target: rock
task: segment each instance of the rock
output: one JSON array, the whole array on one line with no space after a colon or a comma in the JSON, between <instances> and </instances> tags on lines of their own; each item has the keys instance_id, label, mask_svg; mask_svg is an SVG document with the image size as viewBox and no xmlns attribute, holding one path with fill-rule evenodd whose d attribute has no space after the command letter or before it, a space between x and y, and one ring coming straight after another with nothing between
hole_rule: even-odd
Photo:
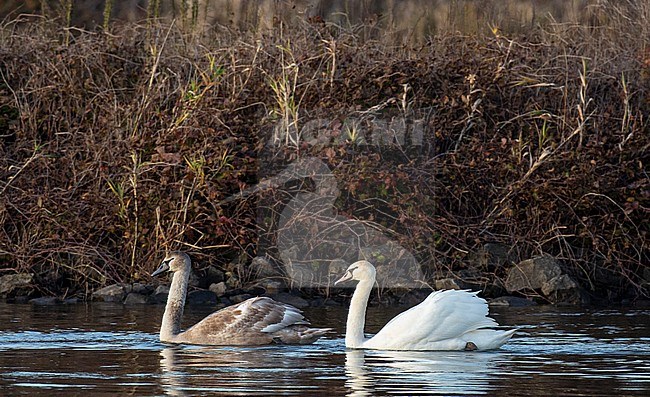
<instances>
[{"instance_id":1,"label":"rock","mask_svg":"<svg viewBox=\"0 0 650 397\"><path fill-rule=\"evenodd\" d=\"M222 281L223 282L214 283L209 286L209 291L213 292L217 297L221 297L226 294L225 293L227 289L226 284Z\"/></svg>"},{"instance_id":2,"label":"rock","mask_svg":"<svg viewBox=\"0 0 650 397\"><path fill-rule=\"evenodd\" d=\"M258 256L253 259L250 265L250 269L253 274L255 274L255 278L261 278L276 277L280 276L280 274L270 261L263 257Z\"/></svg>"},{"instance_id":3,"label":"rock","mask_svg":"<svg viewBox=\"0 0 650 397\"><path fill-rule=\"evenodd\" d=\"M167 295L168 294L170 290L170 286L168 285L160 285L156 287L153 294L163 294Z\"/></svg>"},{"instance_id":4,"label":"rock","mask_svg":"<svg viewBox=\"0 0 650 397\"><path fill-rule=\"evenodd\" d=\"M243 289L243 293L249 294L253 296L259 296L265 293L265 290L259 286L252 286L248 288L247 287L244 291ZM230 294L233 295L235 294Z\"/></svg>"},{"instance_id":5,"label":"rock","mask_svg":"<svg viewBox=\"0 0 650 397\"><path fill-rule=\"evenodd\" d=\"M484 273L478 269L469 267L471 268L462 269L454 273L456 278L466 283L473 281L482 279L484 277Z\"/></svg>"},{"instance_id":6,"label":"rock","mask_svg":"<svg viewBox=\"0 0 650 397\"><path fill-rule=\"evenodd\" d=\"M481 251L482 255L484 255L485 262L485 266L489 269L493 269L502 267L507 265L511 263L512 257L511 252L512 248L506 245L498 243L486 243Z\"/></svg>"},{"instance_id":7,"label":"rock","mask_svg":"<svg viewBox=\"0 0 650 397\"><path fill-rule=\"evenodd\" d=\"M187 300L188 304L193 305L214 305L218 303L218 299L215 293L211 291L203 290L196 290L188 293Z\"/></svg>"},{"instance_id":8,"label":"rock","mask_svg":"<svg viewBox=\"0 0 650 397\"><path fill-rule=\"evenodd\" d=\"M574 304L584 304L589 302L587 296L578 284L567 274L563 274L553 278L543 284L541 289L543 294L553 303Z\"/></svg>"},{"instance_id":9,"label":"rock","mask_svg":"<svg viewBox=\"0 0 650 397\"><path fill-rule=\"evenodd\" d=\"M129 305L140 305L145 304L149 302L149 300L148 296L135 292L130 292L126 297L125 301L124 299L124 304Z\"/></svg>"},{"instance_id":10,"label":"rock","mask_svg":"<svg viewBox=\"0 0 650 397\"><path fill-rule=\"evenodd\" d=\"M166 303L169 292L169 286L163 285L159 285L155 290L151 296L151 300L156 303Z\"/></svg>"},{"instance_id":11,"label":"rock","mask_svg":"<svg viewBox=\"0 0 650 397\"><path fill-rule=\"evenodd\" d=\"M92 299L95 300L107 302L122 302L126 296L127 292L123 285L119 284L113 284L100 289L96 291L92 294Z\"/></svg>"},{"instance_id":12,"label":"rock","mask_svg":"<svg viewBox=\"0 0 650 397\"><path fill-rule=\"evenodd\" d=\"M217 267L213 265L210 265L205 268L195 271L193 270L190 276L189 286L193 288L203 289L207 289L212 284L221 282L225 280L225 274L222 270Z\"/></svg>"},{"instance_id":13,"label":"rock","mask_svg":"<svg viewBox=\"0 0 650 397\"><path fill-rule=\"evenodd\" d=\"M36 305L44 305L42 306L50 305L54 305L61 302L57 297L38 297L40 298L36 298L29 300L29 303Z\"/></svg>"},{"instance_id":14,"label":"rock","mask_svg":"<svg viewBox=\"0 0 650 397\"><path fill-rule=\"evenodd\" d=\"M296 261L299 257L300 249L297 245L293 245L290 247L285 247L285 248L281 250L280 255L282 261L285 265L285 266L292 262Z\"/></svg>"},{"instance_id":15,"label":"rock","mask_svg":"<svg viewBox=\"0 0 650 397\"><path fill-rule=\"evenodd\" d=\"M19 273L15 274L10 274L0 277L0 296L5 297L9 295L17 295L27 294L32 291L32 286L33 274L27 273Z\"/></svg>"},{"instance_id":16,"label":"rock","mask_svg":"<svg viewBox=\"0 0 650 397\"><path fill-rule=\"evenodd\" d=\"M336 279L340 277L344 274L348 267L351 263L348 262L342 259L335 259L330 262L328 269L329 273L329 278Z\"/></svg>"},{"instance_id":17,"label":"rock","mask_svg":"<svg viewBox=\"0 0 650 397\"><path fill-rule=\"evenodd\" d=\"M543 256L526 260L521 262L509 270L505 285L508 292L520 292L533 291L539 294L552 303L557 304L579 304L588 303L588 296L576 282L568 275L563 273L562 269L559 264L554 258L547 256Z\"/></svg>"},{"instance_id":18,"label":"rock","mask_svg":"<svg viewBox=\"0 0 650 397\"><path fill-rule=\"evenodd\" d=\"M508 292L516 292L528 290L540 290L544 284L550 280L562 274L562 270L558 262L553 258L549 256L542 256L522 261L513 267L509 271L505 282L505 286Z\"/></svg>"},{"instance_id":19,"label":"rock","mask_svg":"<svg viewBox=\"0 0 650 397\"><path fill-rule=\"evenodd\" d=\"M451 278L445 278L443 279L439 279L435 280L435 286L436 290L452 290L450 289L459 290L465 288L461 286L463 283L462 281L453 279Z\"/></svg>"},{"instance_id":20,"label":"rock","mask_svg":"<svg viewBox=\"0 0 650 397\"><path fill-rule=\"evenodd\" d=\"M484 297L488 297L493 298L499 297L507 295L507 292L504 286L504 282L500 277L496 277L491 279L486 283L482 285L480 289L482 289Z\"/></svg>"},{"instance_id":21,"label":"rock","mask_svg":"<svg viewBox=\"0 0 650 397\"><path fill-rule=\"evenodd\" d=\"M286 287L283 281L279 279L267 278L258 281L254 286L263 289L263 293L270 294L274 294L278 293Z\"/></svg>"},{"instance_id":22,"label":"rock","mask_svg":"<svg viewBox=\"0 0 650 397\"><path fill-rule=\"evenodd\" d=\"M206 269L204 278L206 282L207 286L208 285L219 283L225 281L225 273L220 269L216 267L211 265Z\"/></svg>"},{"instance_id":23,"label":"rock","mask_svg":"<svg viewBox=\"0 0 650 397\"><path fill-rule=\"evenodd\" d=\"M319 277L311 261L302 262L294 261L285 262L285 268L288 281L292 287L308 287L319 283Z\"/></svg>"},{"instance_id":24,"label":"rock","mask_svg":"<svg viewBox=\"0 0 650 397\"><path fill-rule=\"evenodd\" d=\"M147 284L139 283L133 283L130 287L130 291L126 291L128 292L132 292L144 295L150 295L152 292L152 286Z\"/></svg>"},{"instance_id":25,"label":"rock","mask_svg":"<svg viewBox=\"0 0 650 397\"><path fill-rule=\"evenodd\" d=\"M424 301L432 292L430 289L414 289L409 291L399 298L399 305L403 305L411 307L416 305Z\"/></svg>"},{"instance_id":26,"label":"rock","mask_svg":"<svg viewBox=\"0 0 650 397\"><path fill-rule=\"evenodd\" d=\"M242 285L239 279L236 275L231 273L227 273L228 278L227 278L226 282L225 282L228 289L233 289L238 288Z\"/></svg>"},{"instance_id":27,"label":"rock","mask_svg":"<svg viewBox=\"0 0 650 397\"><path fill-rule=\"evenodd\" d=\"M379 287L396 288L403 288L408 289L422 286L422 281L423 277L420 265L410 253L410 252L400 245L390 241L383 244L360 247L358 260L364 259L369 261L375 265L377 273L377 283Z\"/></svg>"},{"instance_id":28,"label":"rock","mask_svg":"<svg viewBox=\"0 0 650 397\"><path fill-rule=\"evenodd\" d=\"M188 282L189 287L200 288L202 287L202 278L198 276L194 270L192 268L189 279L189 284Z\"/></svg>"},{"instance_id":29,"label":"rock","mask_svg":"<svg viewBox=\"0 0 650 397\"><path fill-rule=\"evenodd\" d=\"M577 284L566 274L563 274L553 278L542 285L541 289L545 296L549 296L555 292L562 290L567 290L577 288Z\"/></svg>"},{"instance_id":30,"label":"rock","mask_svg":"<svg viewBox=\"0 0 650 397\"><path fill-rule=\"evenodd\" d=\"M296 307L297 308L304 308L309 306L309 302L302 298L285 292L281 292L272 296L272 298L280 302L288 304Z\"/></svg>"},{"instance_id":31,"label":"rock","mask_svg":"<svg viewBox=\"0 0 650 397\"><path fill-rule=\"evenodd\" d=\"M245 293L240 294L229 296L229 300L233 303L240 303L244 301L253 297L253 295Z\"/></svg>"},{"instance_id":32,"label":"rock","mask_svg":"<svg viewBox=\"0 0 650 397\"><path fill-rule=\"evenodd\" d=\"M524 307L537 305L537 303L531 300L524 298L512 296L503 296L491 300L487 303L491 306L519 307Z\"/></svg>"}]
</instances>

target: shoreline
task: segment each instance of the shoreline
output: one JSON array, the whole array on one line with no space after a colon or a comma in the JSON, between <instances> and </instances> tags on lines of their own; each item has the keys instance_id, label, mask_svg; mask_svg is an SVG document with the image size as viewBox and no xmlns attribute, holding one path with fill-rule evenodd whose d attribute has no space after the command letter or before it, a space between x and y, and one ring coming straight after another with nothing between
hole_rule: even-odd
<instances>
[{"instance_id":1,"label":"shoreline","mask_svg":"<svg viewBox=\"0 0 650 397\"><path fill-rule=\"evenodd\" d=\"M318 20L285 31L275 27L264 35L218 31L196 32L165 23L123 24L108 32L69 31L55 21L24 22L0 26L0 73L0 263L0 296L15 295L21 288L39 296L73 296L85 301L106 285L148 283L151 266L167 250L190 249L200 278L220 275L226 285L226 291L261 277L256 258L270 258L271 267L299 287L317 285L326 293L329 280L342 264L365 258L410 287L425 283L436 289L472 287L489 297L538 295L550 303L617 302L648 298L650 286L648 223L650 187L645 161L650 143L650 54L641 38L649 25L640 18L612 19L603 31L582 24L538 27L523 35L432 35L425 46L416 47L369 39Z\"/></svg>"}]
</instances>

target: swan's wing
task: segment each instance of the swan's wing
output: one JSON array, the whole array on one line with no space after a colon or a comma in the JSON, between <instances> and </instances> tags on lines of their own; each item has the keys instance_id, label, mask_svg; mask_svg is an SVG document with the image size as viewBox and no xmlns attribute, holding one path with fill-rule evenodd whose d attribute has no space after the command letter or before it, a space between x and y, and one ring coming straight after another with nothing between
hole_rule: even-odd
<instances>
[{"instance_id":1,"label":"swan's wing","mask_svg":"<svg viewBox=\"0 0 650 397\"><path fill-rule=\"evenodd\" d=\"M213 316L227 323L226 328L237 329L246 329L270 333L294 324L309 324L305 320L300 310L290 305L278 302L268 297L257 297L246 300L238 305L234 305L223 309L207 317L204 321L208 320Z\"/></svg>"},{"instance_id":2,"label":"swan's wing","mask_svg":"<svg viewBox=\"0 0 650 397\"><path fill-rule=\"evenodd\" d=\"M497 326L496 322L491 318L487 317L488 311L487 301L478 297L475 292L456 290L445 290L432 293L420 304L398 315L389 322L370 340L372 344L393 345L416 345L424 343L433 343L448 339L456 338L470 331L482 328Z\"/></svg>"},{"instance_id":3,"label":"swan's wing","mask_svg":"<svg viewBox=\"0 0 650 397\"><path fill-rule=\"evenodd\" d=\"M269 334L296 324L307 324L300 310L290 305L277 302L267 297L255 297L236 305L229 306L211 314L184 332L187 336L196 337L203 335L214 343L221 341L232 343L239 338L266 338L265 334Z\"/></svg>"},{"instance_id":4,"label":"swan's wing","mask_svg":"<svg viewBox=\"0 0 650 397\"><path fill-rule=\"evenodd\" d=\"M254 325L255 330L259 328L261 332L272 333L292 325L301 324L307 325L309 322L305 320L300 310L293 306L275 301L267 297L260 297L252 300L248 309L251 312L255 312L257 318L261 317Z\"/></svg>"}]
</instances>

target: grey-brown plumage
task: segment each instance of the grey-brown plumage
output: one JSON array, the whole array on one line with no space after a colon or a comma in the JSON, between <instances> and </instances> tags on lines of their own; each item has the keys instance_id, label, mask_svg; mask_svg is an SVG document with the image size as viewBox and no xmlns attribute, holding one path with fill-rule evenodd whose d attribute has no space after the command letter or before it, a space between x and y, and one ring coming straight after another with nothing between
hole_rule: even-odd
<instances>
[{"instance_id":1,"label":"grey-brown plumage","mask_svg":"<svg viewBox=\"0 0 650 397\"><path fill-rule=\"evenodd\" d=\"M161 342L207 345L262 345L274 343L293 344L308 344L314 342L331 329L325 328L310 328L300 310L290 305L278 302L268 297L258 297L249 299L241 303L227 307L211 314L184 332L180 331L191 266L191 260L187 254L176 251L168 255L152 276L168 271L174 272L160 332Z\"/></svg>"}]
</instances>

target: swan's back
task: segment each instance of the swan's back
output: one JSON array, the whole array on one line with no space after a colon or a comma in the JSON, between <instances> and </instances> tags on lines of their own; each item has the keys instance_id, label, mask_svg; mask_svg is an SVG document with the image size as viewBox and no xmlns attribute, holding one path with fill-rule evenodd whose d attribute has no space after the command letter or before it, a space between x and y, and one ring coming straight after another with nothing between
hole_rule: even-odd
<instances>
[{"instance_id":1,"label":"swan's back","mask_svg":"<svg viewBox=\"0 0 650 397\"><path fill-rule=\"evenodd\" d=\"M238 305L230 306L211 314L184 332L180 333L177 338L179 342L210 345L261 345L273 343L295 343L300 344L311 343L330 330L307 328L308 323L298 308L276 301L267 297L257 297L246 300Z\"/></svg>"},{"instance_id":2,"label":"swan's back","mask_svg":"<svg viewBox=\"0 0 650 397\"><path fill-rule=\"evenodd\" d=\"M507 331L491 329L498 326L495 320L488 316L488 306L486 301L476 295L478 293L459 290L446 290L433 292L420 304L400 314L393 319L372 338L363 343L363 347L370 348L392 350L463 350L470 341L480 350L485 350L498 348L510 338L514 330Z\"/></svg>"}]
</instances>

